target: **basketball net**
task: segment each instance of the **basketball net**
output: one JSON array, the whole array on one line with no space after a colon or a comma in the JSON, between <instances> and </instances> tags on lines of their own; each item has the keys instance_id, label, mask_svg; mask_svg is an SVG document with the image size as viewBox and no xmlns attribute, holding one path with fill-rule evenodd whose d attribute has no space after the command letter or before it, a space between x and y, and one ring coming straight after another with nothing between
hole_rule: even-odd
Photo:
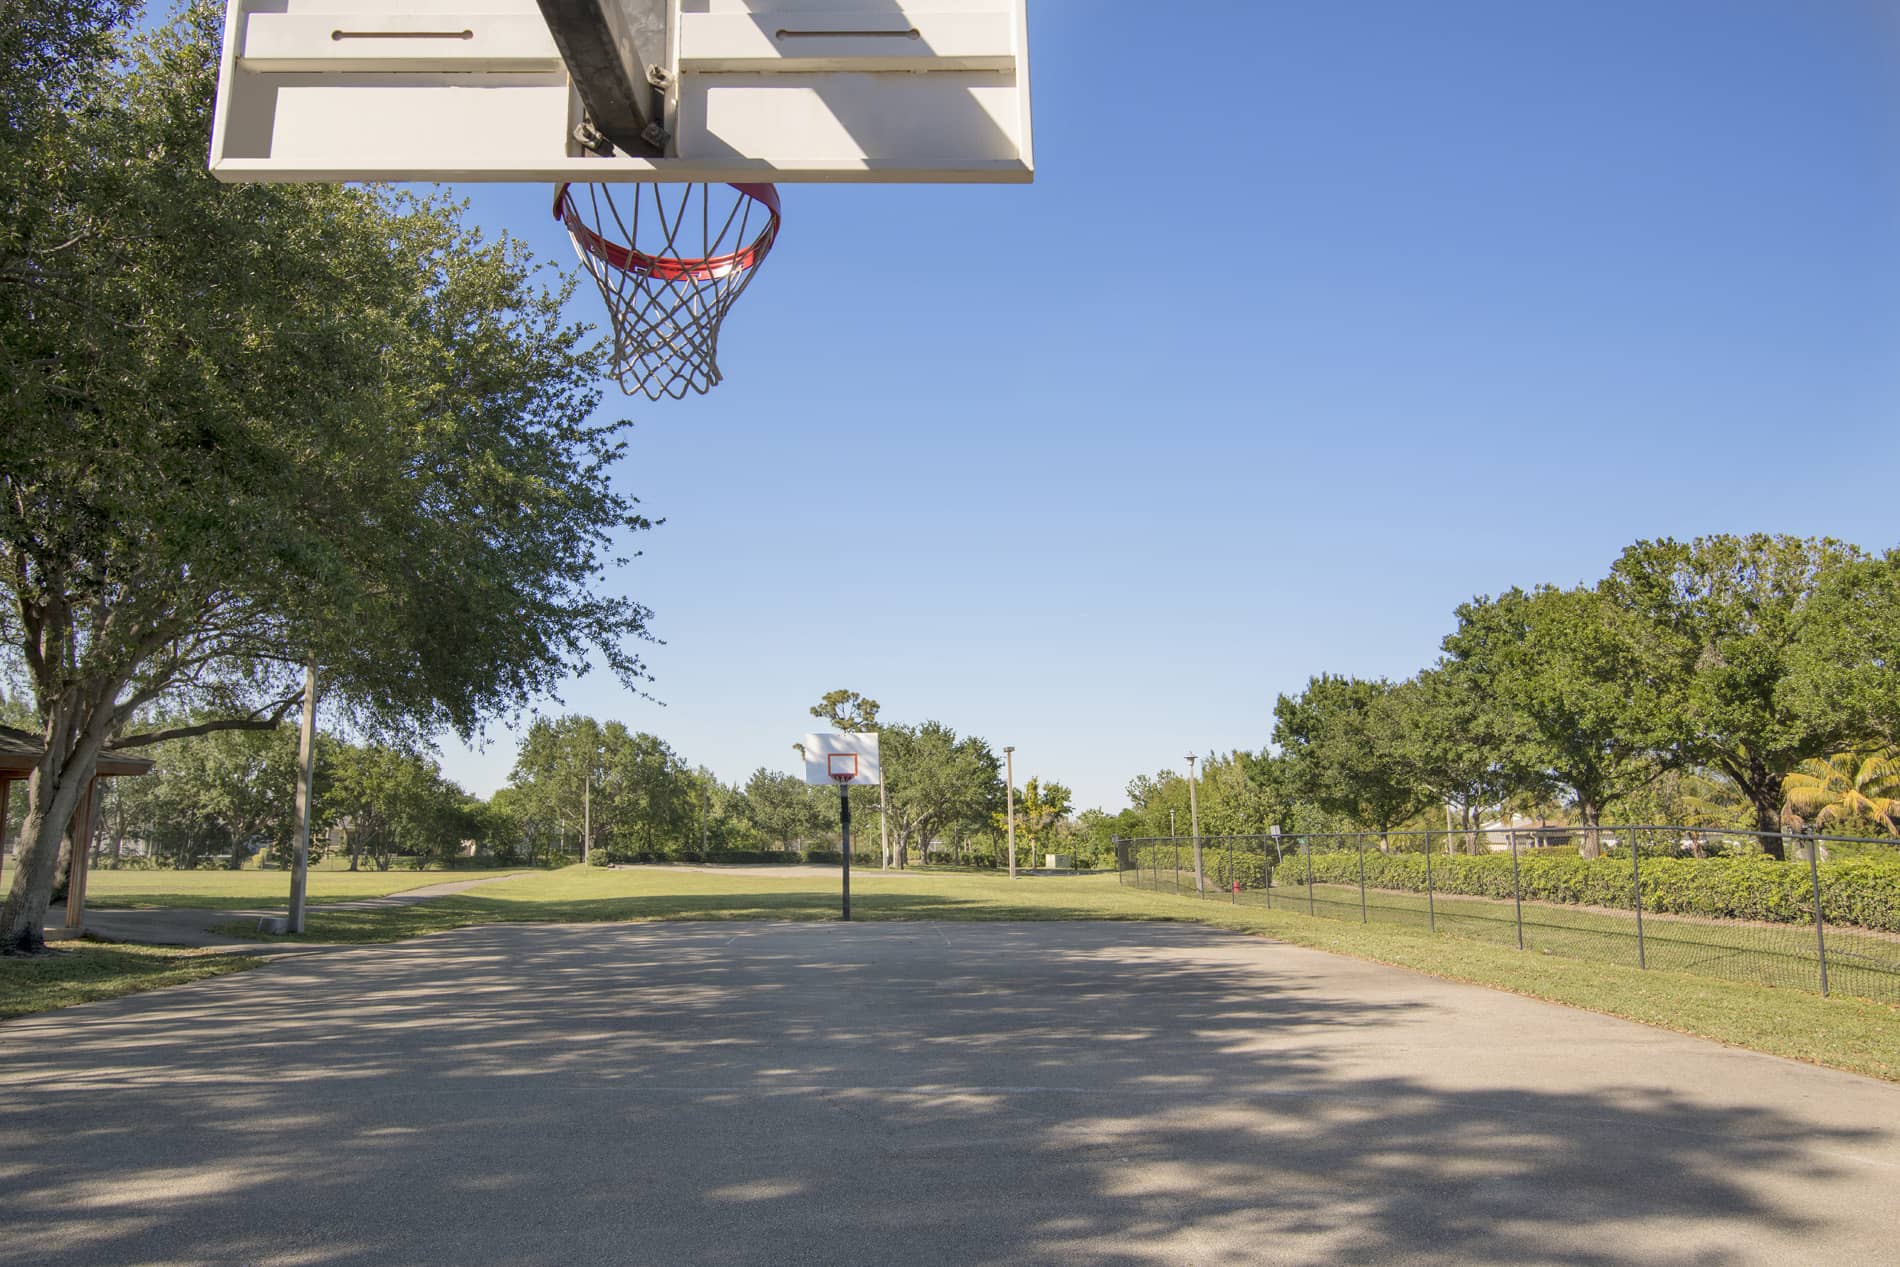
<instances>
[{"instance_id":1,"label":"basketball net","mask_svg":"<svg viewBox=\"0 0 1900 1267\"><path fill-rule=\"evenodd\" d=\"M613 372L623 391L652 399L681 398L689 391L704 393L722 380L717 361L717 339L723 320L771 249L781 222L778 193L772 184L684 185L636 183L615 187L599 184L561 184L555 193L554 214L566 227L579 257L599 289L609 311L614 337Z\"/></svg>"}]
</instances>

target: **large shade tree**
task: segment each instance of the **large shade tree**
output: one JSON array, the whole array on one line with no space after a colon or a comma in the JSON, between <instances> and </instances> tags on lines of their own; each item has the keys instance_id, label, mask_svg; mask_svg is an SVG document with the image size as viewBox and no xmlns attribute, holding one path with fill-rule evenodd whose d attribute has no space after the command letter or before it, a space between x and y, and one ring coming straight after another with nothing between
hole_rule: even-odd
<instances>
[{"instance_id":1,"label":"large shade tree","mask_svg":"<svg viewBox=\"0 0 1900 1267\"><path fill-rule=\"evenodd\" d=\"M28 781L19 863L0 913L0 945L39 947L61 836L104 751L224 728L275 726L294 704L306 662L319 664L332 699L366 729L473 731L597 655L628 682L644 676L635 648L648 615L637 603L598 592L617 538L647 524L607 480L620 425L588 422L598 397L583 340L519 243L486 241L462 225L455 204L365 187L218 185L203 170L220 21L214 6L195 3L168 26L126 35L116 6L15 0L0 83L36 86L0 109L0 533L0 643L27 688L46 752ZM134 718L161 698L196 721L142 730Z\"/></svg>"},{"instance_id":2,"label":"large shade tree","mask_svg":"<svg viewBox=\"0 0 1900 1267\"><path fill-rule=\"evenodd\" d=\"M1816 705L1803 670L1814 661L1807 643L1838 643L1850 632L1834 626L1852 618L1846 611L1812 602L1830 575L1860 560L1859 550L1832 540L1751 534L1635 543L1624 551L1601 587L1606 598L1635 619L1641 630L1644 675L1660 685L1677 761L1719 769L1750 801L1766 852L1780 858L1784 779L1806 762L1865 739L1853 710Z\"/></svg>"},{"instance_id":3,"label":"large shade tree","mask_svg":"<svg viewBox=\"0 0 1900 1267\"><path fill-rule=\"evenodd\" d=\"M1672 681L1651 671L1642 624L1589 587L1565 590L1545 586L1465 603L1457 609L1458 628L1443 641L1448 661L1497 712L1501 743L1497 753L1518 789L1569 788L1583 824L1596 827L1607 804L1627 798L1658 776L1672 739L1681 690Z\"/></svg>"},{"instance_id":4,"label":"large shade tree","mask_svg":"<svg viewBox=\"0 0 1900 1267\"><path fill-rule=\"evenodd\" d=\"M1281 695L1276 703L1274 737L1286 761L1289 782L1297 795L1365 827L1388 833L1430 803L1431 791L1422 779L1409 745L1409 723L1404 692L1389 681L1324 675L1311 679L1300 696Z\"/></svg>"},{"instance_id":5,"label":"large shade tree","mask_svg":"<svg viewBox=\"0 0 1900 1267\"><path fill-rule=\"evenodd\" d=\"M880 757L885 770L894 851L899 866L906 864L911 845L924 851L933 839L971 825L986 825L993 811L1002 805L1004 791L997 757L986 742L975 736L960 736L940 722L927 721L917 725L885 725L880 732Z\"/></svg>"}]
</instances>

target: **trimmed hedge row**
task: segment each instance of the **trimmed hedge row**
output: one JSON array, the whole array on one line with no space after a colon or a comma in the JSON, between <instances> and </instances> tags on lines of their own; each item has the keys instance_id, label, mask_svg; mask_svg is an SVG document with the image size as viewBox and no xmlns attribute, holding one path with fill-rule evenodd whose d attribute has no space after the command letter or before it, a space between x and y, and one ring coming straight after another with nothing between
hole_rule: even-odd
<instances>
[{"instance_id":1,"label":"trimmed hedge row","mask_svg":"<svg viewBox=\"0 0 1900 1267\"><path fill-rule=\"evenodd\" d=\"M1262 888L1266 884L1267 860L1254 850L1236 851L1230 857L1224 845L1209 843L1203 849L1203 868L1208 885L1228 889L1237 879L1243 888ZM1191 874L1193 865L1192 847L1183 843L1179 848L1169 845L1142 846L1135 850L1139 870L1153 872L1159 864L1161 870L1173 870L1177 857L1182 874Z\"/></svg>"},{"instance_id":2,"label":"trimmed hedge row","mask_svg":"<svg viewBox=\"0 0 1900 1267\"><path fill-rule=\"evenodd\" d=\"M1791 924L1812 924L1813 892L1807 864L1751 856L1702 859L1643 858L1640 868L1644 911ZM1827 922L1900 933L1900 860L1861 858L1821 863L1822 910ZM1632 869L1627 856L1590 859L1532 854L1520 859L1522 895L1526 900L1632 909ZM1439 856L1432 858L1432 886L1438 893L1508 899L1513 897L1512 860L1507 856ZM1363 857L1367 887L1423 893L1426 887L1425 858L1419 854L1386 855L1368 848ZM1360 862L1355 852L1329 852L1311 856L1311 872L1314 882L1358 885ZM1308 859L1291 855L1274 869L1274 885L1304 885Z\"/></svg>"}]
</instances>

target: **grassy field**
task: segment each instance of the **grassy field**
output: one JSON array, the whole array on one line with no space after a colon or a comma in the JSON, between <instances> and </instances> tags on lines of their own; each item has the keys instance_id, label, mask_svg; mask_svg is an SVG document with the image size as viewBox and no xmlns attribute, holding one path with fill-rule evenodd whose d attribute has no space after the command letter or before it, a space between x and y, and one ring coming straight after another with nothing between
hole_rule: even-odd
<instances>
[{"instance_id":1,"label":"grassy field","mask_svg":"<svg viewBox=\"0 0 1900 1267\"><path fill-rule=\"evenodd\" d=\"M1258 906L1234 905L1121 886L1114 875L1026 878L1016 883L987 874L915 873L896 875L854 871L854 917L873 920L1156 919L1208 924L1534 996L1784 1056L1900 1081L1900 1008L1862 999L1832 998L1662 969L1591 962L1427 932L1389 923L1351 923ZM576 867L491 885L473 893L392 911L316 913L310 922L309 940L382 941L477 923L703 919L833 919L838 911L835 871L792 876L663 868L610 871Z\"/></svg>"},{"instance_id":2,"label":"grassy field","mask_svg":"<svg viewBox=\"0 0 1900 1267\"><path fill-rule=\"evenodd\" d=\"M1522 905L1525 950L1614 964L1676 970L1754 984L1818 991L1820 982L1818 946L1813 926L1702 919L1672 915L1644 914L1641 956L1634 912L1527 901ZM1517 920L1509 900L1437 895L1430 916L1425 894L1391 890L1367 889L1363 921L1429 929L1435 917L1437 932L1517 947ZM1900 936L1830 926L1827 930L1830 992L1900 1004ZM1351 922L1362 921L1361 898L1356 885L1314 884L1310 909L1317 916ZM1299 914L1309 910L1307 887L1289 886L1268 891L1243 889L1236 897L1241 904L1266 905ZM1193 873L1162 868L1158 878L1162 890L1192 895ZM1144 871L1140 884L1152 889L1157 877Z\"/></svg>"},{"instance_id":3,"label":"grassy field","mask_svg":"<svg viewBox=\"0 0 1900 1267\"><path fill-rule=\"evenodd\" d=\"M260 959L204 951L63 942L46 955L30 957L0 956L0 1019L18 1016L192 981L254 967Z\"/></svg>"},{"instance_id":4,"label":"grassy field","mask_svg":"<svg viewBox=\"0 0 1900 1267\"><path fill-rule=\"evenodd\" d=\"M145 909L163 907L287 909L290 878L288 872L253 870L99 870L90 871L87 882L87 905L102 909ZM308 880L308 900L314 903L375 897L441 883L511 874L510 870L467 870L443 871L311 871Z\"/></svg>"},{"instance_id":5,"label":"grassy field","mask_svg":"<svg viewBox=\"0 0 1900 1267\"><path fill-rule=\"evenodd\" d=\"M1030 876L1015 883L992 874L917 872L892 875L854 871L854 916L871 920L1112 919L1194 922L1249 933L1577 1006L1769 1053L1900 1081L1900 1008L1855 997L1824 999L1803 990L1765 987L1661 968L1636 968L1426 932L1403 924L1316 919L1301 912L1204 900L1122 886L1114 875ZM313 912L306 941L387 942L470 924L650 920L836 919L838 893L835 869L796 874L663 868L613 870L575 867L529 875L416 906L374 911ZM191 897L200 882L228 883L223 872L190 872L172 877L172 896ZM0 990L17 999L23 989L14 979L24 961L0 960ZM90 996L56 993L44 979L38 988L50 1007ZM127 990L161 984L143 963Z\"/></svg>"}]
</instances>

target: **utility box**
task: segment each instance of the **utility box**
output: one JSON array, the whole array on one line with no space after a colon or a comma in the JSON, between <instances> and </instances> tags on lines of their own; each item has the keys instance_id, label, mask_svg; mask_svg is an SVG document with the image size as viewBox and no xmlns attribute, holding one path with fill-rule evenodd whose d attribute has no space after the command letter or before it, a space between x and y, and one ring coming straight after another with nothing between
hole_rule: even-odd
<instances>
[{"instance_id":1,"label":"utility box","mask_svg":"<svg viewBox=\"0 0 1900 1267\"><path fill-rule=\"evenodd\" d=\"M1045 869L1061 871L1073 870L1073 859L1072 855L1050 853L1045 855Z\"/></svg>"}]
</instances>

